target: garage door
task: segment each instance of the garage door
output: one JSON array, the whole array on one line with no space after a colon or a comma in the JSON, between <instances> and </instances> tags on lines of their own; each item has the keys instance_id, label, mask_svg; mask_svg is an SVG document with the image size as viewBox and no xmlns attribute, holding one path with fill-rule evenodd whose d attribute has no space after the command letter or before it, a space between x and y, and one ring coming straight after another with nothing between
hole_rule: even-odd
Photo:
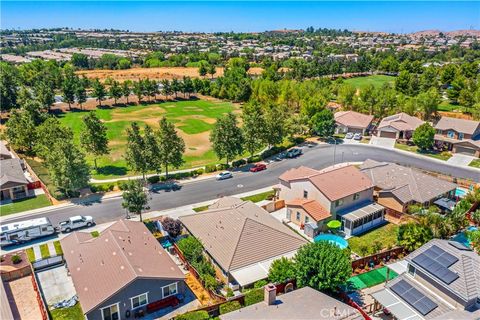
<instances>
[{"instance_id":1,"label":"garage door","mask_svg":"<svg viewBox=\"0 0 480 320\"><path fill-rule=\"evenodd\" d=\"M459 153L466 154L474 156L475 154L475 150L473 149L460 146L457 146L456 149L456 153Z\"/></svg>"},{"instance_id":2,"label":"garage door","mask_svg":"<svg viewBox=\"0 0 480 320\"><path fill-rule=\"evenodd\" d=\"M350 128L349 126L348 131L348 132L355 133L363 133L362 129L354 128Z\"/></svg>"},{"instance_id":3,"label":"garage door","mask_svg":"<svg viewBox=\"0 0 480 320\"><path fill-rule=\"evenodd\" d=\"M396 137L396 132L380 131L380 137L388 138L392 138L395 139Z\"/></svg>"}]
</instances>

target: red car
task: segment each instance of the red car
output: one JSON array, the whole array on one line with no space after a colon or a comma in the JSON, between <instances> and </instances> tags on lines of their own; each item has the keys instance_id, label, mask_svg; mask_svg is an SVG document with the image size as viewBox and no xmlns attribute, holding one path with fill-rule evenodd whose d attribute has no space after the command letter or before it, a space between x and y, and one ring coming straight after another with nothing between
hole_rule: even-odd
<instances>
[{"instance_id":1,"label":"red car","mask_svg":"<svg viewBox=\"0 0 480 320\"><path fill-rule=\"evenodd\" d=\"M262 163L258 163L256 164L252 167L251 167L249 171L252 172L256 172L260 171L265 170L267 169L266 165Z\"/></svg>"}]
</instances>

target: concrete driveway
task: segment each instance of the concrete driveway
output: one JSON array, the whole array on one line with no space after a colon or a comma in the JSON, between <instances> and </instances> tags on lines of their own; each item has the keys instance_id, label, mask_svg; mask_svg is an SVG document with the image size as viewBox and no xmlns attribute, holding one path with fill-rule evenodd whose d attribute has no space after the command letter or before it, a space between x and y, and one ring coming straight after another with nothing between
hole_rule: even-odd
<instances>
[{"instance_id":1,"label":"concrete driveway","mask_svg":"<svg viewBox=\"0 0 480 320\"><path fill-rule=\"evenodd\" d=\"M390 149L394 149L395 144L396 140L395 139L382 137L372 136L370 142L371 145L375 145L381 147L387 148Z\"/></svg>"},{"instance_id":2,"label":"concrete driveway","mask_svg":"<svg viewBox=\"0 0 480 320\"><path fill-rule=\"evenodd\" d=\"M39 283L44 295L47 305L51 305L64 300L69 299L76 295L76 291L73 284L72 278L68 274L67 270L64 265L43 271L37 272L37 278L39 279Z\"/></svg>"},{"instance_id":3,"label":"concrete driveway","mask_svg":"<svg viewBox=\"0 0 480 320\"><path fill-rule=\"evenodd\" d=\"M472 161L476 159L477 159L477 157L470 155L458 153L456 153L452 155L452 157L447 160L447 163L458 166L468 166L470 163Z\"/></svg>"}]
</instances>

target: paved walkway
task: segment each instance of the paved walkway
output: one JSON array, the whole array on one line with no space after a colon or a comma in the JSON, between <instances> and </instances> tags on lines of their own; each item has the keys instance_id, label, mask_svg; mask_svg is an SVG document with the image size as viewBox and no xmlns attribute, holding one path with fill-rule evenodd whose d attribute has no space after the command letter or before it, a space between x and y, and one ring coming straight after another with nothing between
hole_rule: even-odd
<instances>
[{"instance_id":1,"label":"paved walkway","mask_svg":"<svg viewBox=\"0 0 480 320\"><path fill-rule=\"evenodd\" d=\"M468 166L473 160L478 159L477 157L469 155L458 153L454 153L451 158L449 158L446 162L453 165L462 166Z\"/></svg>"},{"instance_id":2,"label":"paved walkway","mask_svg":"<svg viewBox=\"0 0 480 320\"><path fill-rule=\"evenodd\" d=\"M396 140L395 139L382 137L372 136L369 144L378 146L390 149L394 149L395 144Z\"/></svg>"}]
</instances>

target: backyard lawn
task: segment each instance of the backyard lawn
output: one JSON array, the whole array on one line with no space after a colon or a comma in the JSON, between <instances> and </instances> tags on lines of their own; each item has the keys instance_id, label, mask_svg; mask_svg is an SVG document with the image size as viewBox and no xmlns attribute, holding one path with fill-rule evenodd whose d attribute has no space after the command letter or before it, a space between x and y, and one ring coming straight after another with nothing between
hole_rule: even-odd
<instances>
[{"instance_id":1,"label":"backyard lawn","mask_svg":"<svg viewBox=\"0 0 480 320\"><path fill-rule=\"evenodd\" d=\"M389 83L393 84L395 77L391 76L381 75L374 75L370 76L362 77L358 77L347 79L346 78L345 83L348 83L354 86L355 88L360 89L364 88L371 84L375 87L382 87L385 83Z\"/></svg>"},{"instance_id":2,"label":"backyard lawn","mask_svg":"<svg viewBox=\"0 0 480 320\"><path fill-rule=\"evenodd\" d=\"M126 140L125 132L132 122L138 122L142 127L146 124L156 128L161 117L165 117L176 125L178 132L185 141L186 149L184 158L186 162L182 168L188 168L206 165L217 161L209 141L209 133L218 117L229 112L234 112L238 109L230 102L217 102L201 100L189 100L187 101L172 101L156 104L100 109L96 109L97 116L104 121L107 128L107 135L110 142L110 154L99 158L97 162L99 167L99 172L92 172L93 177L99 179L113 178L130 174L123 156L125 152ZM82 127L82 118L87 112L73 111L60 115L60 121L74 130L74 139L78 144ZM87 156L89 163L93 165L93 157Z\"/></svg>"},{"instance_id":3,"label":"backyard lawn","mask_svg":"<svg viewBox=\"0 0 480 320\"><path fill-rule=\"evenodd\" d=\"M480 159L476 159L474 160L471 162L470 162L469 166L477 168L480 168Z\"/></svg>"},{"instance_id":4,"label":"backyard lawn","mask_svg":"<svg viewBox=\"0 0 480 320\"><path fill-rule=\"evenodd\" d=\"M397 234L398 226L390 223L385 225L364 234L359 236L355 236L348 239L349 246L352 252L354 252L362 256L375 253L374 245L377 244L383 249L394 248L397 242Z\"/></svg>"},{"instance_id":5,"label":"backyard lawn","mask_svg":"<svg viewBox=\"0 0 480 320\"><path fill-rule=\"evenodd\" d=\"M8 204L4 204L0 206L0 216L4 216L15 213L24 211L29 210L50 206L51 204L49 200L46 195L42 194L35 197L16 201Z\"/></svg>"},{"instance_id":6,"label":"backyard lawn","mask_svg":"<svg viewBox=\"0 0 480 320\"><path fill-rule=\"evenodd\" d=\"M50 311L51 319L54 320L81 320L85 319L85 317L81 308L80 303L76 302L78 303L76 305L72 307L59 309L55 309Z\"/></svg>"},{"instance_id":7,"label":"backyard lawn","mask_svg":"<svg viewBox=\"0 0 480 320\"><path fill-rule=\"evenodd\" d=\"M445 161L449 159L452 155L450 152L445 152L425 151L420 151L418 147L416 146L411 146L403 144L395 143L395 148L402 150L411 152L426 156Z\"/></svg>"},{"instance_id":8,"label":"backyard lawn","mask_svg":"<svg viewBox=\"0 0 480 320\"><path fill-rule=\"evenodd\" d=\"M353 291L371 287L382 283L386 281L387 271L387 267L382 267L350 278L347 282L347 286L346 291ZM396 278L399 275L390 269L389 280Z\"/></svg>"}]
</instances>

